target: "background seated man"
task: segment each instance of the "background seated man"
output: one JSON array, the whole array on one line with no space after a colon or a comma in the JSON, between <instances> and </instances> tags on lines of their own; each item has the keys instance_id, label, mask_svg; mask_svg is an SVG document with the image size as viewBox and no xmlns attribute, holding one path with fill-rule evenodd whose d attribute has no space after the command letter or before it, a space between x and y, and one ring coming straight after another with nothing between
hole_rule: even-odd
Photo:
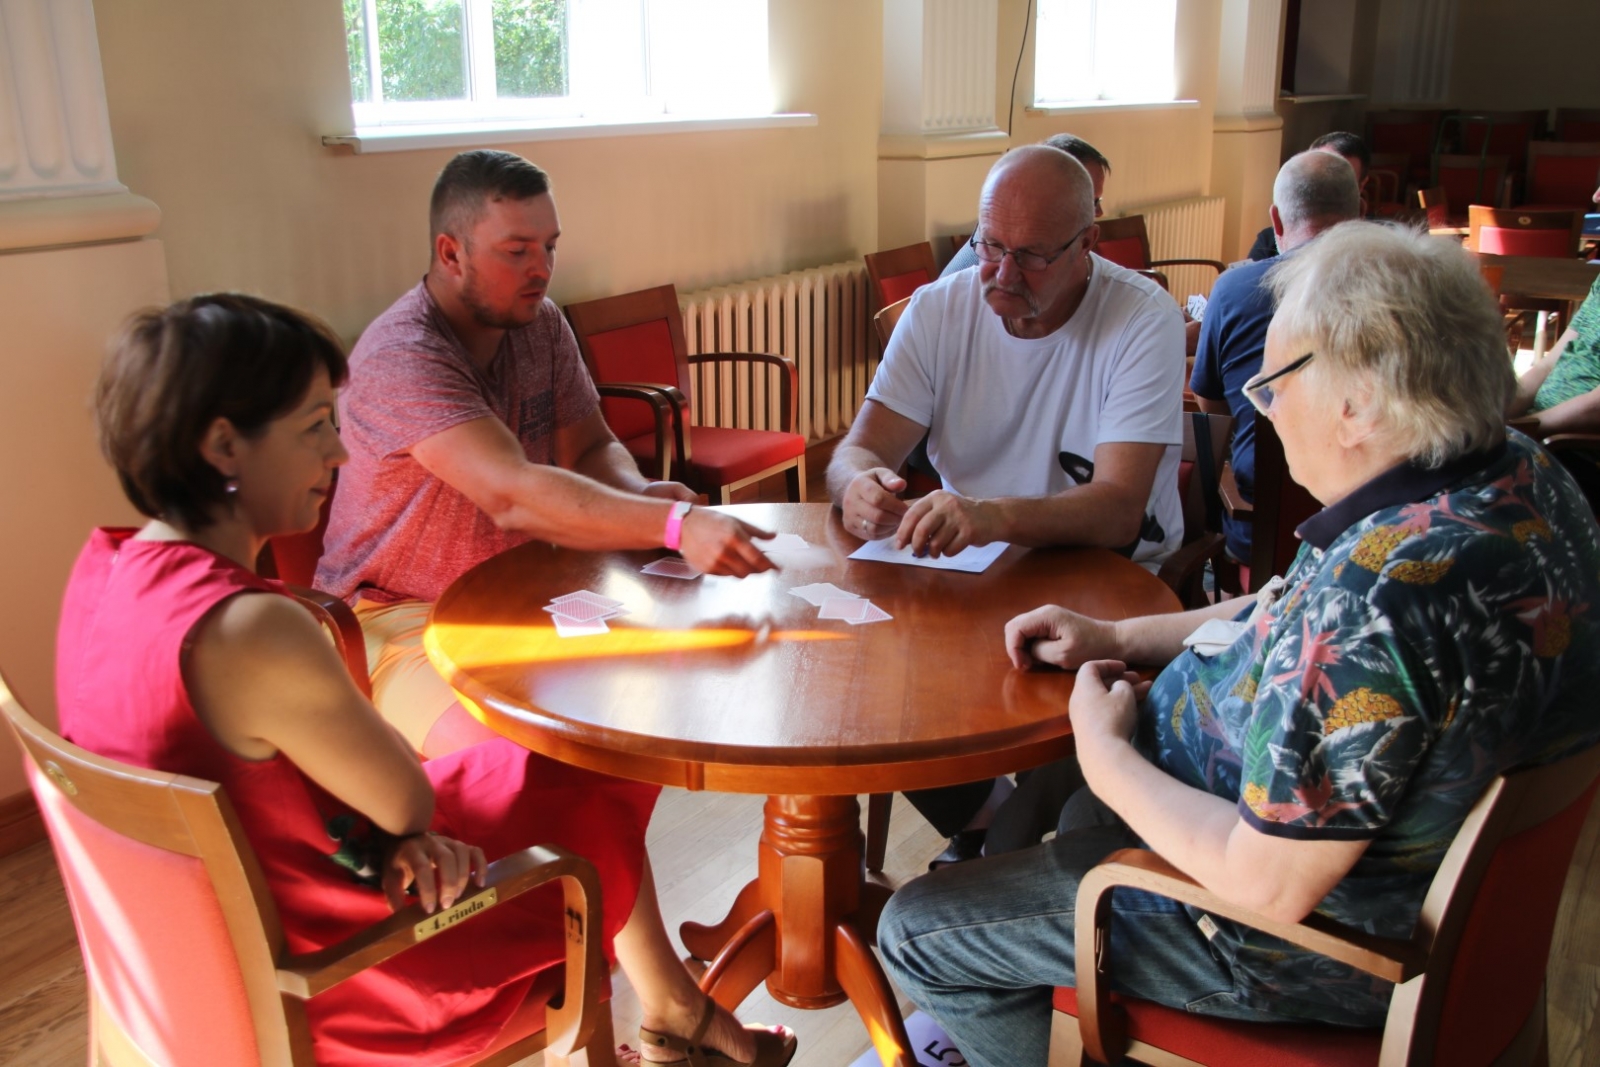
<instances>
[{"instance_id":1,"label":"background seated man","mask_svg":"<svg viewBox=\"0 0 1600 1067\"><path fill-rule=\"evenodd\" d=\"M940 1022L973 1067L1045 1063L1053 987L1075 983L1074 900L1082 874L1115 848L1146 844L1221 898L1287 923L1317 912L1382 937L1408 938L1439 862L1483 787L1498 772L1579 752L1600 742L1592 695L1600 681L1600 533L1574 483L1533 441L1504 429L1501 411L1513 388L1497 306L1460 247L1401 229L1357 222L1337 227L1279 267L1270 282L1278 299L1260 378L1248 390L1279 431L1292 475L1326 506L1302 527L1305 542L1279 599L1231 601L1189 613L1105 623L1046 606L1007 624L1007 649L1019 669L1037 662L1079 669L1069 711L1086 784L1063 814L1061 834L1042 846L941 870L902 887L884 910L877 938L887 968L908 996ZM1110 957L1112 989L1181 1009L1243 1020L1301 1019L1364 1027L1383 1023L1391 986L1215 915L1202 917L1159 896L1118 891L1113 902L1119 949ZM1237 612L1234 640L1221 651L1201 656L1182 644L1196 626ZM1125 672L1133 664L1166 664L1152 686Z\"/></svg>"},{"instance_id":2,"label":"background seated man","mask_svg":"<svg viewBox=\"0 0 1600 1067\"><path fill-rule=\"evenodd\" d=\"M367 637L375 705L417 749L432 756L493 735L462 710L450 688L427 661L420 642L431 603L455 578L481 561L531 538L580 549L675 548L704 572L743 576L773 566L750 539L762 532L722 513L689 507L697 495L678 483L647 481L604 422L595 390L564 317L547 296L561 228L546 173L516 154L481 150L459 154L440 172L431 201L432 258L425 278L368 326L350 356L350 382L339 398L343 439L351 455L334 499L316 584L352 601Z\"/></svg>"},{"instance_id":3,"label":"background seated man","mask_svg":"<svg viewBox=\"0 0 1600 1067\"><path fill-rule=\"evenodd\" d=\"M1273 314L1273 300L1267 278L1278 258L1245 264L1224 273L1215 284L1203 319L1199 349L1189 385L1203 411L1231 415L1235 418L1230 462L1241 494L1246 501L1254 501L1254 439L1256 410L1244 393L1244 385L1260 371L1267 328ZM1311 150L1292 157L1280 170L1274 183L1271 228L1279 247L1287 257L1331 227L1359 216L1359 193L1353 171L1343 158L1330 152ZM1248 564L1251 557L1251 524L1223 515L1228 551L1235 560Z\"/></svg>"},{"instance_id":4,"label":"background seated man","mask_svg":"<svg viewBox=\"0 0 1600 1067\"><path fill-rule=\"evenodd\" d=\"M1177 489L1183 366L1182 321L1172 301L1154 282L1094 256L1093 183L1079 162L1053 147L1025 145L1002 156L985 181L978 208L980 269L960 272L917 291L895 331L864 404L827 470L829 490L849 530L865 538L885 538L936 557L996 541L1033 545L1095 545L1113 548L1153 568L1181 543L1183 531ZM910 795L944 836L982 829L986 800L997 804L1006 786L988 782ZM895 472L923 434L944 488L912 503L897 497L906 484Z\"/></svg>"},{"instance_id":5,"label":"background seated man","mask_svg":"<svg viewBox=\"0 0 1600 1067\"><path fill-rule=\"evenodd\" d=\"M1335 131L1318 137L1308 146L1307 151L1318 151L1331 153L1342 157L1354 169L1358 195L1371 160L1371 154L1363 138L1356 134L1343 131ZM1275 239L1276 233L1274 226L1269 226L1260 232L1248 254L1248 260L1257 262L1270 259L1278 255L1281 249ZM1363 202L1358 211L1358 216L1365 214L1366 206Z\"/></svg>"}]
</instances>

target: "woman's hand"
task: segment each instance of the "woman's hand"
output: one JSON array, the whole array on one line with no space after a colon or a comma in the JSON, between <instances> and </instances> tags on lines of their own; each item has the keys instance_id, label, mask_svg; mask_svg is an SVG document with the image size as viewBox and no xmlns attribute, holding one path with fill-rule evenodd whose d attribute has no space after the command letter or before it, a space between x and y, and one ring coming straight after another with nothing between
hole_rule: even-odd
<instances>
[{"instance_id":1,"label":"woman's hand","mask_svg":"<svg viewBox=\"0 0 1600 1067\"><path fill-rule=\"evenodd\" d=\"M406 904L406 886L413 886L425 913L432 914L438 906L448 908L462 895L470 879L480 887L485 886L487 861L481 849L442 835L427 832L401 838L394 845L384 865L383 887L391 908L397 911Z\"/></svg>"},{"instance_id":2,"label":"woman's hand","mask_svg":"<svg viewBox=\"0 0 1600 1067\"><path fill-rule=\"evenodd\" d=\"M1013 618L1005 626L1007 652L1017 669L1027 669L1037 662L1070 669L1090 661L1119 655L1113 625L1106 621L1090 618L1055 605L1047 605Z\"/></svg>"},{"instance_id":3,"label":"woman's hand","mask_svg":"<svg viewBox=\"0 0 1600 1067\"><path fill-rule=\"evenodd\" d=\"M1085 663L1079 668L1069 706L1069 714L1079 757L1087 777L1099 754L1112 744L1130 742L1137 724L1139 702L1148 692L1152 682L1143 681L1121 661L1100 660Z\"/></svg>"}]
</instances>

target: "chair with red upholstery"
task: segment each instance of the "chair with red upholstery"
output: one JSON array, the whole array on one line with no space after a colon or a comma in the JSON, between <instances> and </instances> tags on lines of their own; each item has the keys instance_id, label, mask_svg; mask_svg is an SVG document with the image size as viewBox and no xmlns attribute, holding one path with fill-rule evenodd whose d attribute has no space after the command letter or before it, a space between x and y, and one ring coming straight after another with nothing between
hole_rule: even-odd
<instances>
[{"instance_id":1,"label":"chair with red upholstery","mask_svg":"<svg viewBox=\"0 0 1600 1067\"><path fill-rule=\"evenodd\" d=\"M1372 153L1384 155L1403 155L1407 157L1407 171L1401 175L1401 188L1411 183L1428 184L1427 162L1434 151L1441 115L1439 110L1369 111L1366 117L1366 143Z\"/></svg>"},{"instance_id":2,"label":"chair with red upholstery","mask_svg":"<svg viewBox=\"0 0 1600 1067\"><path fill-rule=\"evenodd\" d=\"M1474 205L1468 209L1469 232L1466 241L1466 248L1478 253L1549 258L1573 258L1577 252L1583 212L1575 210L1540 210L1523 208L1503 209Z\"/></svg>"},{"instance_id":3,"label":"chair with red upholstery","mask_svg":"<svg viewBox=\"0 0 1600 1067\"><path fill-rule=\"evenodd\" d=\"M1451 218L1465 217L1469 205L1505 206L1509 203L1510 185L1509 163L1506 156L1492 156L1441 154L1434 158L1434 179L1431 184L1445 190L1449 214Z\"/></svg>"},{"instance_id":4,"label":"chair with red upholstery","mask_svg":"<svg viewBox=\"0 0 1600 1067\"><path fill-rule=\"evenodd\" d=\"M1600 141L1581 142L1537 142L1531 146L1527 166L1525 206L1532 208L1570 208L1580 211L1591 210L1591 200L1600 172Z\"/></svg>"},{"instance_id":5,"label":"chair with red upholstery","mask_svg":"<svg viewBox=\"0 0 1600 1067\"><path fill-rule=\"evenodd\" d=\"M585 935L598 928L599 878L588 861L556 848L535 847L490 864L487 888L473 889L448 911L429 917L415 904L322 953L289 956L275 903L227 796L216 783L134 767L93 755L54 734L23 710L0 677L0 705L25 753L23 766L52 842L77 928L89 984L90 1063L177 1067L224 1064L307 1065L314 1063L305 1001L424 940L423 924L448 937L452 926L541 884L560 879L565 897L567 952L565 967L550 968L534 985L522 1007L476 1063L504 1066L543 1049L546 1064L615 1064L600 939Z\"/></svg>"},{"instance_id":6,"label":"chair with red upholstery","mask_svg":"<svg viewBox=\"0 0 1600 1067\"><path fill-rule=\"evenodd\" d=\"M1460 215L1458 220L1452 220L1448 196L1443 188L1435 186L1417 191L1418 204L1426 219L1427 226L1431 229L1441 229L1463 224L1465 220L1465 214Z\"/></svg>"},{"instance_id":7,"label":"chair with red upholstery","mask_svg":"<svg viewBox=\"0 0 1600 1067\"><path fill-rule=\"evenodd\" d=\"M588 369L601 392L606 422L639 464L652 477L677 479L696 491L728 503L734 490L784 472L790 502L805 501L805 439L795 432L798 376L792 360L767 353L705 353L689 356L675 287L669 284L646 290L566 306L565 311ZM707 364L744 365L756 384L765 383L768 400L775 396L779 430L690 425L691 367Z\"/></svg>"},{"instance_id":8,"label":"chair with red upholstery","mask_svg":"<svg viewBox=\"0 0 1600 1067\"><path fill-rule=\"evenodd\" d=\"M1077 988L1056 990L1050 1067L1075 1067L1086 1062L1121 1063L1124 1055L1142 1063L1221 1067L1384 1067L1433 1064L1455 1067L1519 1066L1545 1062L1545 975L1555 922L1569 863L1600 784L1600 746L1553 763L1495 777L1474 806L1440 864L1410 940L1379 939L1314 915L1298 924L1276 922L1220 900L1150 851L1123 849L1083 877L1077 899L1075 943L1097 947L1078 954ZM1383 1030L1353 1030L1327 1026L1236 1022L1211 1018L1114 995L1108 989L1110 898L1114 886L1134 886L1262 930L1397 985Z\"/></svg>"},{"instance_id":9,"label":"chair with red upholstery","mask_svg":"<svg viewBox=\"0 0 1600 1067\"><path fill-rule=\"evenodd\" d=\"M1554 126L1555 137L1559 141L1600 141L1600 109L1566 108L1557 108Z\"/></svg>"},{"instance_id":10,"label":"chair with red upholstery","mask_svg":"<svg viewBox=\"0 0 1600 1067\"><path fill-rule=\"evenodd\" d=\"M1131 270L1152 275L1163 275L1156 281L1167 288L1164 272L1160 268L1171 266L1204 266L1213 268L1219 275L1226 269L1226 265L1217 260L1197 258L1152 259L1145 217L1139 214L1097 220L1099 234L1094 252L1103 258Z\"/></svg>"},{"instance_id":11,"label":"chair with red upholstery","mask_svg":"<svg viewBox=\"0 0 1600 1067\"><path fill-rule=\"evenodd\" d=\"M1483 155L1502 155L1508 158L1512 173L1521 173L1527 162L1530 143L1544 132L1546 117L1545 110L1476 112L1459 119L1462 137L1461 151L1468 154Z\"/></svg>"},{"instance_id":12,"label":"chair with red upholstery","mask_svg":"<svg viewBox=\"0 0 1600 1067\"><path fill-rule=\"evenodd\" d=\"M1239 583L1244 592L1259 592L1272 577L1285 575L1301 544L1294 531L1301 523L1321 509L1322 505L1292 477L1285 459L1281 441L1270 419L1258 416L1254 421L1254 452L1255 478L1252 501L1244 501L1230 466L1223 471L1219 492L1224 510L1235 521L1251 523L1252 529L1251 559L1239 567Z\"/></svg>"},{"instance_id":13,"label":"chair with red upholstery","mask_svg":"<svg viewBox=\"0 0 1600 1067\"><path fill-rule=\"evenodd\" d=\"M1411 156L1405 153L1374 153L1371 158L1363 191L1366 196L1369 213L1386 218L1401 214L1406 210L1408 191L1413 185L1413 164Z\"/></svg>"},{"instance_id":14,"label":"chair with red upholstery","mask_svg":"<svg viewBox=\"0 0 1600 1067\"><path fill-rule=\"evenodd\" d=\"M866 254L864 258L872 286L880 309L909 296L917 289L938 279L939 273L931 244L925 241L912 245Z\"/></svg>"}]
</instances>

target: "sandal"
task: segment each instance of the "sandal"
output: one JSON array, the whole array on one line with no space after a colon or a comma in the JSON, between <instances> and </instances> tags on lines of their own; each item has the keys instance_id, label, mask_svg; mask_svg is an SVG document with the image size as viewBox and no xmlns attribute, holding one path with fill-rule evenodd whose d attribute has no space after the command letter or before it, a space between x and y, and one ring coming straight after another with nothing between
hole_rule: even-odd
<instances>
[{"instance_id":1,"label":"sandal","mask_svg":"<svg viewBox=\"0 0 1600 1067\"><path fill-rule=\"evenodd\" d=\"M787 1067L797 1050L797 1038L786 1027L775 1030L756 1024L748 1024L744 1027L754 1038L756 1050L754 1058L749 1061L735 1060L720 1050L699 1044L715 1017L716 1003L708 995L703 1013L693 1034L688 1039L675 1035L660 1033L641 1027L639 1034L642 1045L683 1053L683 1058L666 1061L641 1060L642 1065L661 1061L667 1064L685 1064L689 1067L716 1067L720 1065L740 1065L744 1067Z\"/></svg>"}]
</instances>

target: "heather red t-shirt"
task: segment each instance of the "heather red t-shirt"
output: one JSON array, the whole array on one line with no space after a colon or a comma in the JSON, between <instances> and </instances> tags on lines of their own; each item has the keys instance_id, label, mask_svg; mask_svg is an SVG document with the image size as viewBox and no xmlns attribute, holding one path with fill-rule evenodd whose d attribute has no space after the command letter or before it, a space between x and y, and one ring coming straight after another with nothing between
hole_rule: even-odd
<instances>
[{"instance_id":1,"label":"heather red t-shirt","mask_svg":"<svg viewBox=\"0 0 1600 1067\"><path fill-rule=\"evenodd\" d=\"M350 354L350 378L339 399L342 438L351 458L340 474L316 579L318 587L345 598L435 600L451 581L476 564L527 539L523 534L502 531L468 498L428 472L410 454L418 442L460 424L484 417L498 418L513 431L530 462L552 464L554 430L584 420L598 405L598 395L584 367L572 333L556 306L546 299L532 325L508 332L487 371L478 370L421 282L370 324Z\"/></svg>"}]
</instances>

